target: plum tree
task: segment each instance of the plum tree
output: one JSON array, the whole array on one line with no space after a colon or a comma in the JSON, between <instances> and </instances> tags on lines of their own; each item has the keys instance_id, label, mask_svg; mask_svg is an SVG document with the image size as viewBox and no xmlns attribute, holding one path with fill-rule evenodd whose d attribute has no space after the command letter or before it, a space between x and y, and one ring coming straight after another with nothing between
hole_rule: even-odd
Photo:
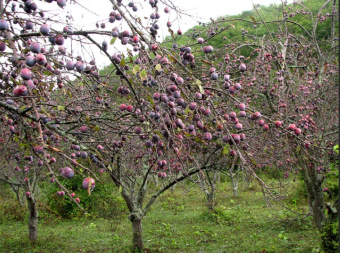
<instances>
[{"instance_id":1,"label":"plum tree","mask_svg":"<svg viewBox=\"0 0 340 253\"><path fill-rule=\"evenodd\" d=\"M241 40L228 47L218 47L212 43L213 38L226 35L231 29L230 20L221 20L227 27L218 31L214 21L202 27L201 33L197 34L184 45L177 40L170 27L170 20L167 25L171 36L169 48L157 41L159 8L164 2L148 1L152 8L148 24L132 18L135 5L121 1L112 1L113 12L109 13L110 21L99 30L50 30L49 24L59 24L58 17L37 18L34 4L24 6L25 13L16 12L17 23L12 22L12 10L0 0L2 17L0 21L1 39L6 45L6 63L2 63L0 108L2 121L11 123L1 125L6 141L4 166L0 168L0 179L31 194L26 195L30 211L29 218L30 239L37 239L37 217L36 194L39 183L46 175L59 186L58 197L67 195L81 208L80 200L60 183L58 177L83 177L82 188L90 193L101 180L96 176L103 168L119 190L127 205L133 232L133 247L143 249L142 220L158 197L173 186L198 174L203 189L211 181L211 189L204 192L213 208L217 169L231 177L235 196L237 193L237 177L239 173L255 178L262 187L266 198L278 199L271 189L256 173L266 166L283 170L295 167L304 174L310 206L320 232L327 220L323 209L317 208L324 205L320 192L325 173L319 173L317 168L326 165L333 154L328 142L339 142L335 136L338 116L333 109L338 105L335 54L338 48L333 41L325 51L327 40L319 43L315 36L317 21L311 33L294 22L290 24L303 30L308 38L297 38L290 29L276 37L269 35L250 44ZM66 45L71 41L81 47L88 42L111 61L111 66L98 72L92 55L78 55ZM18 33L28 18L41 30ZM135 51L113 52L112 45L117 41ZM44 2L67 9L66 0ZM289 20L273 20L277 30L288 24ZM160 181L156 188L149 187L155 177ZM105 31L107 26L124 25L123 33L116 26ZM63 169L59 173L53 171L52 165ZM106 38L98 41L94 35L98 34ZM247 58L239 53L247 48ZM336 36L334 31L328 39L333 40ZM258 26L267 24L257 21Z\"/></svg>"}]
</instances>

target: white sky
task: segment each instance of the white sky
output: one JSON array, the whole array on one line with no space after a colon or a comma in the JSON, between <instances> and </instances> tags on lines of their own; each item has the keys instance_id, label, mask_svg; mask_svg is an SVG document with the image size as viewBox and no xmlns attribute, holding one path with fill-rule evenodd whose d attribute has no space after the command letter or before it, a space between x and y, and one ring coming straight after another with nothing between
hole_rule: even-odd
<instances>
[{"instance_id":1,"label":"white sky","mask_svg":"<svg viewBox=\"0 0 340 253\"><path fill-rule=\"evenodd\" d=\"M158 1L159 13L161 17L158 22L160 28L158 31L159 38L157 40L162 41L166 36L170 35L166 26L166 22L170 20L173 24L171 28L176 33L179 27L183 33L193 26L198 25L198 21L209 22L211 17L215 19L221 16L232 15L239 14L246 10L252 10L252 0L238 0L234 1L228 0L171 0L173 4L186 13L195 17L193 18L183 15L181 19L176 19L175 11L170 10L169 14L164 13L164 5ZM81 7L77 4L68 4L63 11L56 6L56 2L49 4L38 2L38 7L40 6L53 11L49 15L53 13L60 13L61 21L66 21L66 15L72 15L74 19L73 25L84 30L92 30L96 29L95 23L105 22L107 28L98 30L111 30L115 27L121 27L121 21L116 21L112 24L108 23L109 13L113 11L112 6L109 0L78 0L87 10ZM132 12L136 17L140 17L144 25L146 25L152 12L152 9L147 0L136 0L133 1L138 8L138 12ZM93 49L98 67L105 65L109 65L110 63L106 56L102 55L99 50ZM117 39L114 45L109 45L108 51L111 56L117 50L124 50L126 47L121 45L119 40ZM282 0L253 0L255 4L268 5L272 3L276 3L280 4ZM102 42L105 37L97 36L93 36L97 41ZM126 5L131 0L123 0ZM70 44L65 44L66 48L70 47ZM79 48L78 54L83 55ZM148 16L148 20L143 18ZM106 42L110 42L108 37ZM56 28L51 24L53 28Z\"/></svg>"}]
</instances>

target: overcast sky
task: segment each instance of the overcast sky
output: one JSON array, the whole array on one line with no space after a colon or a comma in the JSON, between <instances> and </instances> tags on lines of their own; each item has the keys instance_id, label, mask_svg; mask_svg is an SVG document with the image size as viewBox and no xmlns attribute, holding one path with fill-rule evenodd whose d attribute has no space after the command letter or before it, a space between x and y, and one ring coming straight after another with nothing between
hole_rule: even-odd
<instances>
[{"instance_id":1,"label":"overcast sky","mask_svg":"<svg viewBox=\"0 0 340 253\"><path fill-rule=\"evenodd\" d=\"M183 16L179 19L173 10L168 14L164 13L164 5L159 3L159 12L161 16L158 22L160 26L158 33L159 37L158 40L162 41L166 36L170 35L165 24L169 21L173 22L172 30L177 31L179 27L183 33L193 26L198 25L198 21L209 22L210 18L216 19L221 16L232 15L239 14L246 10L252 10L252 0L237 0L233 1L229 0L172 0L172 3L181 10L194 17ZM96 29L95 23L107 22L105 30L110 30L118 25L122 30L126 27L121 27L120 22L108 23L109 14L112 10L112 5L109 0L82 0L77 2L82 4L84 8L82 8L77 4L68 4L65 8L64 12L61 16L61 20L66 20L66 15L72 15L74 19L73 25L79 29L90 30ZM143 17L149 17L152 12L152 8L148 3L149 0L137 0L133 1L138 8L138 11L133 13L136 17L140 17L145 26L150 19L146 19ZM109 60L100 54L99 50L94 50L98 67L109 64ZM108 53L113 54L115 50L124 50L125 46L120 45L118 39L114 45L109 45ZM281 3L281 0L253 0L255 4L268 5L272 3ZM96 39L100 41L105 39L97 35ZM129 3L129 0L123 0L123 3ZM52 5L46 5L51 9ZM60 11L57 9L51 13ZM84 54L78 49L80 54Z\"/></svg>"}]
</instances>

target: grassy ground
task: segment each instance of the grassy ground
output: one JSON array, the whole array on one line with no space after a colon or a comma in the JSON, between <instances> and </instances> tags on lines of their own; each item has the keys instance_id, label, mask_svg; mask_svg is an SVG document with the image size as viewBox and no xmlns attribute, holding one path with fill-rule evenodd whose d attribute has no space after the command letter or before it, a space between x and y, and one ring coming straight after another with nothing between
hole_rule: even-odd
<instances>
[{"instance_id":1,"label":"grassy ground","mask_svg":"<svg viewBox=\"0 0 340 253\"><path fill-rule=\"evenodd\" d=\"M232 198L230 184L220 184L217 200L216 213L207 213L203 194L197 189L187 192L177 187L173 195L168 191L158 200L143 221L143 229L146 252L239 252L317 252L320 240L310 218L304 220L288 222L277 218L295 218L293 214L283 210L276 212L275 218L268 218L271 214L261 193L245 185L241 184L238 198ZM6 222L0 223L0 252L130 252L131 238L131 225L127 213L110 220L99 218L83 218L68 220L43 218L39 224L39 240L33 243L27 239L27 222ZM295 210L301 212L306 206L305 202L296 197L288 201ZM293 186L290 191L294 192L298 188Z\"/></svg>"}]
</instances>

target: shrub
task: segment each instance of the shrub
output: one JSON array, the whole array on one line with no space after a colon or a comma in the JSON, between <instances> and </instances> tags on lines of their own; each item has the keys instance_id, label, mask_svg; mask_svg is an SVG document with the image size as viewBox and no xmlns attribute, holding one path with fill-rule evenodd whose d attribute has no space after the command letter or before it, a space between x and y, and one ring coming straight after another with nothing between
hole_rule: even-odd
<instances>
[{"instance_id":1,"label":"shrub","mask_svg":"<svg viewBox=\"0 0 340 253\"><path fill-rule=\"evenodd\" d=\"M124 212L126 208L122 199L118 193L115 194L112 184L100 183L96 184L95 188L89 196L87 190L82 189L83 176L77 175L71 180L67 179L60 179L60 182L71 191L75 193L75 198L80 198L80 204L88 214L90 214L95 217L108 218L114 218ZM43 187L47 199L46 203L48 207L53 213L65 218L70 218L84 214L77 206L68 196L62 197L58 196L57 193L60 189L57 184L45 184Z\"/></svg>"},{"instance_id":2,"label":"shrub","mask_svg":"<svg viewBox=\"0 0 340 253\"><path fill-rule=\"evenodd\" d=\"M326 252L338 252L339 246L339 225L338 221L334 222L329 222L324 226L323 231L321 235L323 244L323 248L325 251Z\"/></svg>"},{"instance_id":3,"label":"shrub","mask_svg":"<svg viewBox=\"0 0 340 253\"><path fill-rule=\"evenodd\" d=\"M8 185L6 184L0 186L0 193L0 223L3 223L13 221L24 221L27 216L27 206L23 204L24 205L20 205L17 200L16 201L15 195Z\"/></svg>"}]
</instances>

